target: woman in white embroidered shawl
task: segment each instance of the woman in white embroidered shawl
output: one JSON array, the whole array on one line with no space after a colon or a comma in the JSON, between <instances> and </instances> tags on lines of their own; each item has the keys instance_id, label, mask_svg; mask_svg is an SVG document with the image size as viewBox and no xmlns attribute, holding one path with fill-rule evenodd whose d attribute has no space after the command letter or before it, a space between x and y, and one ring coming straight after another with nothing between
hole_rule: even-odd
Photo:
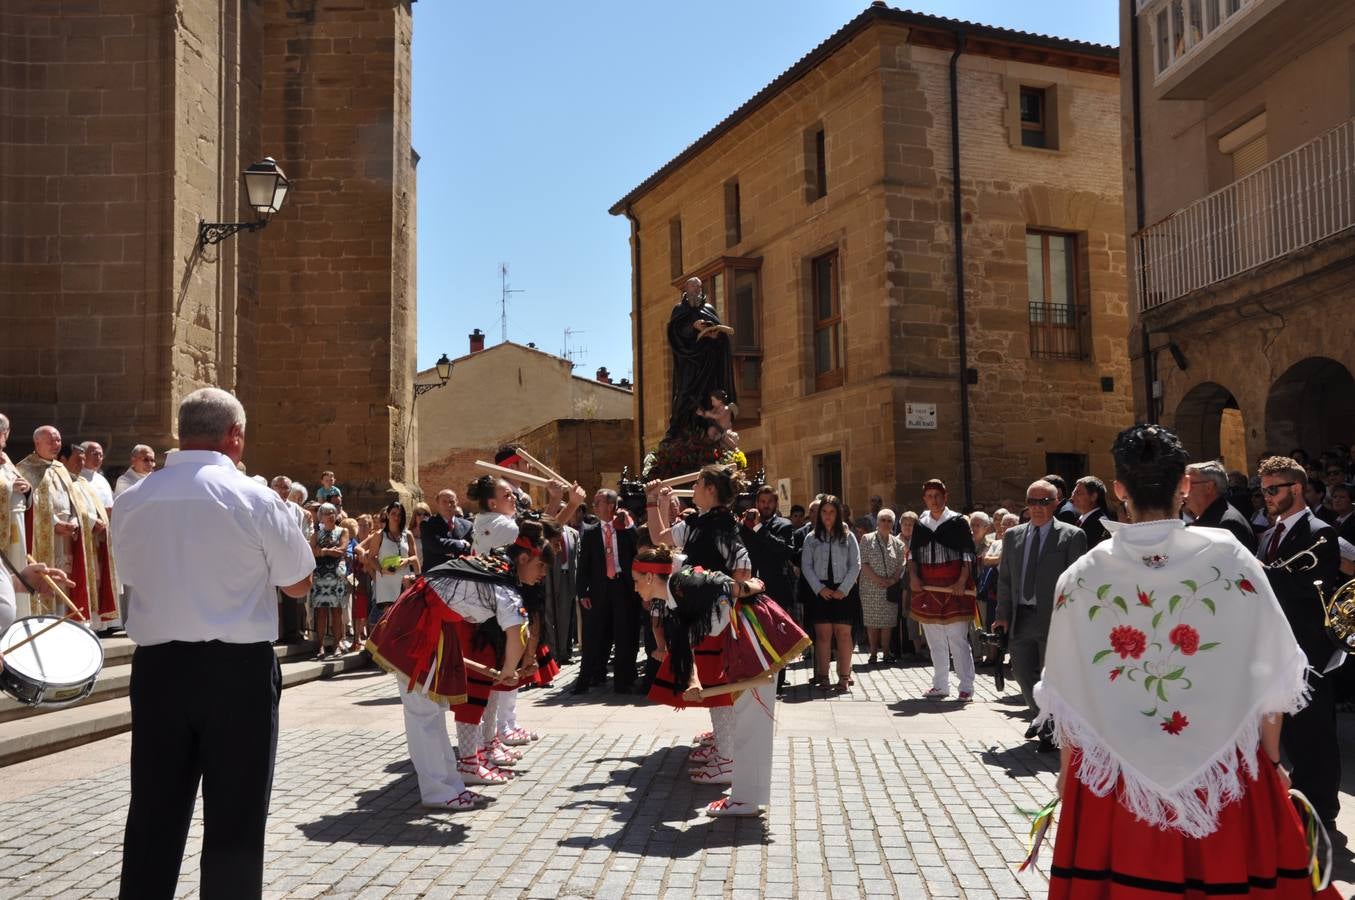
<instances>
[{"instance_id":1,"label":"woman in white embroidered shawl","mask_svg":"<svg viewBox=\"0 0 1355 900\"><path fill-rule=\"evenodd\" d=\"M1044 717L1052 716L1062 751L1059 778L1062 805L1050 881L1050 898L1109 898L1228 895L1274 898L1314 897L1303 828L1287 794L1288 778L1280 763L1279 733L1282 715L1303 706L1306 661L1257 560L1224 529L1185 529L1177 513L1187 486L1183 471L1189 457L1176 436L1162 427L1138 425L1121 433L1114 444L1117 495L1127 503L1133 520L1072 565L1060 579L1051 623L1045 669L1035 693Z\"/></svg>"}]
</instances>

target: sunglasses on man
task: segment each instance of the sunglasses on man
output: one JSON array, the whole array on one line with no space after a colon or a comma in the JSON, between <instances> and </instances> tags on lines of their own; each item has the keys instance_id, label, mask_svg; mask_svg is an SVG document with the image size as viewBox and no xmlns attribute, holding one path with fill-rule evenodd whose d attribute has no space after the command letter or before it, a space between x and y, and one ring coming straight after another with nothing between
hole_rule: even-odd
<instances>
[{"instance_id":1,"label":"sunglasses on man","mask_svg":"<svg viewBox=\"0 0 1355 900\"><path fill-rule=\"evenodd\" d=\"M1050 505L1057 502L1057 498L1053 497L1028 497L1026 499L1027 504L1031 505L1044 506Z\"/></svg>"},{"instance_id":2,"label":"sunglasses on man","mask_svg":"<svg viewBox=\"0 0 1355 900\"><path fill-rule=\"evenodd\" d=\"M1297 485L1297 482L1284 482L1262 487L1261 492L1270 497L1276 496L1285 488Z\"/></svg>"}]
</instances>

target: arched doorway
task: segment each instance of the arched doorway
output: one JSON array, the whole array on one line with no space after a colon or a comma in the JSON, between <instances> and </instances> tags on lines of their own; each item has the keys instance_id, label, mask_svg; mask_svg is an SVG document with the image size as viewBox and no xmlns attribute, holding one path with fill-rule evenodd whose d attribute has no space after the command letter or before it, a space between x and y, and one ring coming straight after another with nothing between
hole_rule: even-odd
<instances>
[{"instance_id":1,"label":"arched doorway","mask_svg":"<svg viewBox=\"0 0 1355 900\"><path fill-rule=\"evenodd\" d=\"M1355 434L1355 379L1344 365L1327 357L1310 357L1291 366L1271 387L1266 404L1266 433L1268 450L1285 455L1295 448L1302 448L1315 455L1337 443L1349 443Z\"/></svg>"},{"instance_id":2,"label":"arched doorway","mask_svg":"<svg viewBox=\"0 0 1355 900\"><path fill-rule=\"evenodd\" d=\"M1193 387L1178 403L1175 419L1175 428L1194 460L1222 459L1229 469L1249 470L1246 458L1245 429L1238 403L1228 389L1214 382L1203 382Z\"/></svg>"}]
</instances>

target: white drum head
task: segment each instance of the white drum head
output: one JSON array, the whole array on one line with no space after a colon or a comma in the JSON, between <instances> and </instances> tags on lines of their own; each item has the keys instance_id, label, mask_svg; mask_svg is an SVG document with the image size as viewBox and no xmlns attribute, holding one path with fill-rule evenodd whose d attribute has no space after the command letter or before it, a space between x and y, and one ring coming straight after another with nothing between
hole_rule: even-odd
<instances>
[{"instance_id":1,"label":"white drum head","mask_svg":"<svg viewBox=\"0 0 1355 900\"><path fill-rule=\"evenodd\" d=\"M3 665L32 680L55 685L83 682L99 672L103 663L103 650L100 640L86 627L69 620L61 621L57 616L43 615L18 619L0 635L0 652L3 656ZM10 647L51 626L55 622L60 624L11 653Z\"/></svg>"}]
</instances>

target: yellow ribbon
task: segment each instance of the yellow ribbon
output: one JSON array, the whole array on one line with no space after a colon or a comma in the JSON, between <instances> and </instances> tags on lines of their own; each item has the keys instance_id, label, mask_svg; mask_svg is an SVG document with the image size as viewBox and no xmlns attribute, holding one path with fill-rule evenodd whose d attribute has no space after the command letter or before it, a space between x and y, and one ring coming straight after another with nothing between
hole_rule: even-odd
<instances>
[{"instance_id":1,"label":"yellow ribbon","mask_svg":"<svg viewBox=\"0 0 1355 900\"><path fill-rule=\"evenodd\" d=\"M740 609L747 621L749 627L757 637L759 642L774 662L779 665L782 661L782 657L774 650L761 625L751 610L744 607Z\"/></svg>"},{"instance_id":2,"label":"yellow ribbon","mask_svg":"<svg viewBox=\"0 0 1355 900\"><path fill-rule=\"evenodd\" d=\"M1031 816L1031 824L1029 834L1030 841L1028 854L1018 869L1018 873L1023 872L1035 862L1046 834L1054 819L1054 811L1061 799L1056 796L1039 810L1033 813L1018 807L1017 811L1024 815Z\"/></svg>"}]
</instances>

